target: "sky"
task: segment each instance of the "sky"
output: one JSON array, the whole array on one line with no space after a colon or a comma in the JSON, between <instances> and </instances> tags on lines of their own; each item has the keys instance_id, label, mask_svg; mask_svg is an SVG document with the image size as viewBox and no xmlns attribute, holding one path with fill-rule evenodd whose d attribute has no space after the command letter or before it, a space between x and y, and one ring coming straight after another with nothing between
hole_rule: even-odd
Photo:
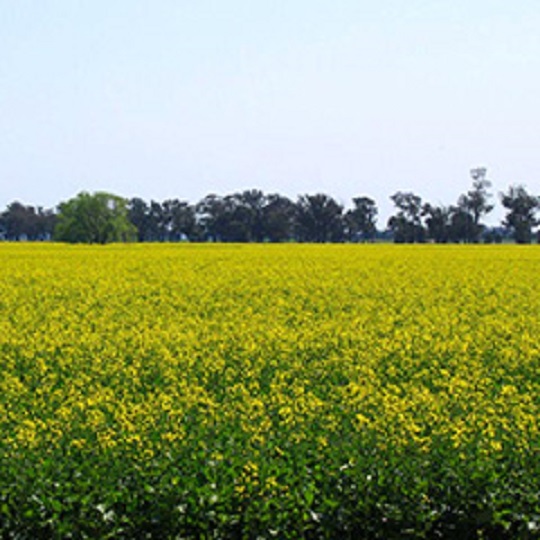
<instances>
[{"instance_id":1,"label":"sky","mask_svg":"<svg viewBox=\"0 0 540 540\"><path fill-rule=\"evenodd\" d=\"M195 202L210 193L224 194L254 188L291 197L307 193L328 193L348 207L353 197L366 194L377 201L381 226L393 211L389 196L398 191L412 191L433 204L451 204L471 186L470 168L484 166L493 185L494 199L511 184L523 184L532 192L540 195L540 5L537 0L324 0L0 0L0 209L14 200L50 208L82 191L104 190L123 196L159 200L174 198Z\"/></svg>"}]
</instances>

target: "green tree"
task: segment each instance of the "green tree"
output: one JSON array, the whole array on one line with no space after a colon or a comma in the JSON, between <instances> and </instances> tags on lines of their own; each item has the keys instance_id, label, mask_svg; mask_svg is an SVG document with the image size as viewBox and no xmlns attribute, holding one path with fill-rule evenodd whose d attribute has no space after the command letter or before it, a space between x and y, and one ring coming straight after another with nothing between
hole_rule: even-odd
<instances>
[{"instance_id":1,"label":"green tree","mask_svg":"<svg viewBox=\"0 0 540 540\"><path fill-rule=\"evenodd\" d=\"M458 205L456 206L451 206L449 210L450 214L449 235L449 241L456 243L470 243L478 241L478 229L474 222L473 217L465 207Z\"/></svg>"},{"instance_id":2,"label":"green tree","mask_svg":"<svg viewBox=\"0 0 540 540\"><path fill-rule=\"evenodd\" d=\"M228 230L227 205L222 197L216 194L209 194L196 204L196 218L203 231L203 236L206 240L219 242L228 240L227 234Z\"/></svg>"},{"instance_id":3,"label":"green tree","mask_svg":"<svg viewBox=\"0 0 540 540\"><path fill-rule=\"evenodd\" d=\"M313 195L303 195L299 197L296 206L297 212L296 223L298 230L298 237L301 242L315 242L319 243L330 242L341 242L344 238L343 207L330 196L325 194L320 193Z\"/></svg>"},{"instance_id":4,"label":"green tree","mask_svg":"<svg viewBox=\"0 0 540 540\"><path fill-rule=\"evenodd\" d=\"M194 240L198 238L197 226L195 212L194 208L188 202L175 199L163 201L162 205L166 217L169 241Z\"/></svg>"},{"instance_id":5,"label":"green tree","mask_svg":"<svg viewBox=\"0 0 540 540\"><path fill-rule=\"evenodd\" d=\"M398 211L395 215L391 216L388 221L388 228L392 231L395 243L412 243L425 241L425 230L422 224L422 210L423 206L421 197L410 192L397 192L390 197Z\"/></svg>"},{"instance_id":6,"label":"green tree","mask_svg":"<svg viewBox=\"0 0 540 540\"><path fill-rule=\"evenodd\" d=\"M515 241L520 244L530 243L533 235L532 230L538 223L536 215L540 205L540 201L538 197L529 194L524 186L509 186L508 193L500 193L501 203L507 209L507 213L502 225L510 230Z\"/></svg>"},{"instance_id":7,"label":"green tree","mask_svg":"<svg viewBox=\"0 0 540 540\"><path fill-rule=\"evenodd\" d=\"M345 219L349 239L355 241L364 241L373 240L376 234L376 224L378 211L374 200L365 196L353 198L354 207L346 212Z\"/></svg>"},{"instance_id":8,"label":"green tree","mask_svg":"<svg viewBox=\"0 0 540 540\"><path fill-rule=\"evenodd\" d=\"M482 217L492 211L494 206L488 202L492 195L487 191L491 186L491 182L486 179L487 169L480 167L471 170L471 176L473 180L473 185L471 190L459 197L458 204L459 209L470 215L472 226L466 241L479 242L484 228L480 221Z\"/></svg>"},{"instance_id":9,"label":"green tree","mask_svg":"<svg viewBox=\"0 0 540 540\"><path fill-rule=\"evenodd\" d=\"M24 205L17 201L13 201L6 209L1 216L4 233L7 239L16 241L24 239L33 239L33 234L35 226L35 220L36 216L34 207Z\"/></svg>"},{"instance_id":10,"label":"green tree","mask_svg":"<svg viewBox=\"0 0 540 540\"><path fill-rule=\"evenodd\" d=\"M46 210L41 207L26 206L19 202L15 201L7 206L6 210L0 214L0 233L8 240L28 240L32 241L39 240L46 240L50 239L54 227L55 215L51 210Z\"/></svg>"},{"instance_id":11,"label":"green tree","mask_svg":"<svg viewBox=\"0 0 540 540\"><path fill-rule=\"evenodd\" d=\"M288 198L279 194L271 194L267 196L266 204L263 209L263 218L264 238L270 242L283 242L293 239L296 213L296 204Z\"/></svg>"},{"instance_id":12,"label":"green tree","mask_svg":"<svg viewBox=\"0 0 540 540\"><path fill-rule=\"evenodd\" d=\"M149 214L150 210L148 205L143 199L136 197L129 200L128 205L128 217L130 221L136 228L138 232L137 235L138 242L143 242L152 240L150 228L150 218Z\"/></svg>"},{"instance_id":13,"label":"green tree","mask_svg":"<svg viewBox=\"0 0 540 540\"><path fill-rule=\"evenodd\" d=\"M233 214L236 220L244 224L247 228L247 241L260 242L264 241L264 208L267 203L267 197L262 191L255 189L251 189L233 195L234 202L233 206L234 210Z\"/></svg>"},{"instance_id":14,"label":"green tree","mask_svg":"<svg viewBox=\"0 0 540 540\"><path fill-rule=\"evenodd\" d=\"M129 221L128 210L128 203L124 198L105 192L99 192L92 194L81 192L75 197L59 205L56 226L54 232L54 240L72 243L94 243L103 244L113 242L125 242L137 240L137 228Z\"/></svg>"},{"instance_id":15,"label":"green tree","mask_svg":"<svg viewBox=\"0 0 540 540\"><path fill-rule=\"evenodd\" d=\"M424 215L428 238L437 243L445 243L449 240L451 217L451 209L441 206L436 206L429 203L424 203L422 210L423 217Z\"/></svg>"},{"instance_id":16,"label":"green tree","mask_svg":"<svg viewBox=\"0 0 540 540\"><path fill-rule=\"evenodd\" d=\"M262 242L265 237L265 229L264 225L265 209L268 202L267 198L261 190L252 189L222 197L214 194L208 195L196 205L196 222L202 229L202 237L215 241L228 242Z\"/></svg>"}]
</instances>

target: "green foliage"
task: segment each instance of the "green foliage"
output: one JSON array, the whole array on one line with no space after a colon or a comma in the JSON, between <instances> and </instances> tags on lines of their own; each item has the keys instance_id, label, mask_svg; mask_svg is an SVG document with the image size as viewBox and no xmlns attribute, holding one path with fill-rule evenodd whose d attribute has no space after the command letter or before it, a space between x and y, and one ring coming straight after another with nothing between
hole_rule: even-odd
<instances>
[{"instance_id":1,"label":"green foliage","mask_svg":"<svg viewBox=\"0 0 540 540\"><path fill-rule=\"evenodd\" d=\"M506 193L501 194L501 201L507 212L505 219L502 223L512 232L515 242L521 244L530 243L533 237L532 230L538 223L536 215L540 206L540 199L536 196L529 194L524 186L511 186Z\"/></svg>"},{"instance_id":2,"label":"green foliage","mask_svg":"<svg viewBox=\"0 0 540 540\"><path fill-rule=\"evenodd\" d=\"M376 225L378 211L374 200L368 197L357 197L353 199L354 207L345 214L345 222L347 229L349 239L355 241L373 240L377 232Z\"/></svg>"},{"instance_id":3,"label":"green foliage","mask_svg":"<svg viewBox=\"0 0 540 540\"><path fill-rule=\"evenodd\" d=\"M314 195L303 195L298 198L297 207L297 219L298 239L303 242L315 242L319 243L330 242L338 242L343 241L344 237L343 220L343 208L335 199L325 194L319 193Z\"/></svg>"},{"instance_id":4,"label":"green foliage","mask_svg":"<svg viewBox=\"0 0 540 540\"><path fill-rule=\"evenodd\" d=\"M89 243L104 244L114 242L128 242L136 240L137 234L136 228L128 219L127 201L118 196L103 192L92 193L82 192L74 198L60 204L54 235L56 241L72 243Z\"/></svg>"}]
</instances>

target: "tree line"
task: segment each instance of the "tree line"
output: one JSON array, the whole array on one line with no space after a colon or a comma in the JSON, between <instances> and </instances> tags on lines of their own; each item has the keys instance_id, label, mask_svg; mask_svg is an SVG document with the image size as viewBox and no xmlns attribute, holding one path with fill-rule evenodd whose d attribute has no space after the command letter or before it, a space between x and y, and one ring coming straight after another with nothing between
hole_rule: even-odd
<instances>
[{"instance_id":1,"label":"tree line","mask_svg":"<svg viewBox=\"0 0 540 540\"><path fill-rule=\"evenodd\" d=\"M52 240L75 243L144 242L210 241L219 242L369 242L381 238L400 243L465 243L498 242L510 237L517 243L529 243L540 238L535 228L539 225L540 197L529 193L523 185L512 186L498 195L506 214L500 227L486 227L482 220L494 209L490 182L486 177L486 168L476 168L471 171L472 183L470 190L460 196L454 205L433 205L412 192L399 191L390 196L396 210L382 230L377 227L378 209L375 201L366 195L353 198L351 208L346 209L331 196L323 193L301 195L294 201L280 194L267 194L255 189L223 196L211 194L194 204L178 199L148 202L140 198L126 199L106 192L88 193L84 192L50 210L12 202L0 215L0 238L7 240Z\"/></svg>"}]
</instances>

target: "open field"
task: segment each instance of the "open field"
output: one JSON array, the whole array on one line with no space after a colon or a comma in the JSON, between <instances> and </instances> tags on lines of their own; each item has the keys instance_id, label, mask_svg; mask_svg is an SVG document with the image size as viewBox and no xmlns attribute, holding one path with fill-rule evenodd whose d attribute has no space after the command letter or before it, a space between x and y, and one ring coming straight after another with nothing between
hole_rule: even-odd
<instances>
[{"instance_id":1,"label":"open field","mask_svg":"<svg viewBox=\"0 0 540 540\"><path fill-rule=\"evenodd\" d=\"M9 538L424 538L536 537L540 530L540 251L539 247L475 246L146 245L98 247L0 244L0 537Z\"/></svg>"}]
</instances>

